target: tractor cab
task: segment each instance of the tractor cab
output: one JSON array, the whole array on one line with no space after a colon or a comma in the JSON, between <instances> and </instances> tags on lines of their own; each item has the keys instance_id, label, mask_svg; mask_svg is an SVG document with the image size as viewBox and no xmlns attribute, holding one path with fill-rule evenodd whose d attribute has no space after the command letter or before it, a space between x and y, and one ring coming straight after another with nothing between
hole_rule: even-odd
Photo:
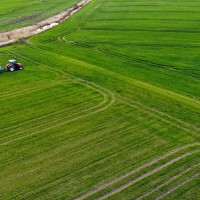
<instances>
[{"instance_id":1,"label":"tractor cab","mask_svg":"<svg viewBox=\"0 0 200 200\"><path fill-rule=\"evenodd\" d=\"M8 60L8 65L12 65L17 63L17 61L15 60Z\"/></svg>"},{"instance_id":2,"label":"tractor cab","mask_svg":"<svg viewBox=\"0 0 200 200\"><path fill-rule=\"evenodd\" d=\"M22 64L21 63L17 63L17 61L13 59L9 60L8 59L8 63L6 69L5 67L5 71L9 71L12 72L16 70L22 70L23 68Z\"/></svg>"}]
</instances>

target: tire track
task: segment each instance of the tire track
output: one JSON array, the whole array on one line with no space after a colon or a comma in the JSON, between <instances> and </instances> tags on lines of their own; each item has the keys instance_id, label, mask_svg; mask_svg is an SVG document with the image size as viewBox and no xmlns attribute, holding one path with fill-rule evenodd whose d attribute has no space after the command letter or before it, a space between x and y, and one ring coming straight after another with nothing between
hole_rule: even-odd
<instances>
[{"instance_id":1,"label":"tire track","mask_svg":"<svg viewBox=\"0 0 200 200\"><path fill-rule=\"evenodd\" d=\"M96 193L101 191L101 190L105 189L110 186L114 185L114 184L119 182L128 177L138 172L143 169L152 165L178 152L187 148L195 146L199 146L200 144L200 143L192 143L194 144L190 144L183 146L182 146L171 151L164 155L154 159L151 161L132 170L128 172L123 175L119 176L119 177L114 179L109 182L107 182L98 186L95 188L84 194L79 197L75 198L75 200L82 200Z\"/></svg>"},{"instance_id":2,"label":"tire track","mask_svg":"<svg viewBox=\"0 0 200 200\"><path fill-rule=\"evenodd\" d=\"M129 106L136 108L148 114L149 115L159 119L162 120L162 121L177 127L182 129L198 137L200 137L199 132L200 134L200 132L199 128L196 127L176 118L170 116L170 115L162 113L161 111L157 111L156 109L149 108L146 106L142 104L140 105L148 108L145 110L140 107L136 104L138 104L137 102L134 104L130 103L131 99L129 102L121 100L118 100L128 105ZM176 121L180 123L185 126L186 125L190 127L191 128L185 127L184 127L178 124L168 120L166 118L158 116L159 115L153 114L155 113L160 114L164 115L164 116ZM190 130L192 129L190 128L195 129L194 131ZM122 96L122 98L127 100L127 98L123 98ZM146 111L149 109L151 111Z\"/></svg>"},{"instance_id":3,"label":"tire track","mask_svg":"<svg viewBox=\"0 0 200 200\"><path fill-rule=\"evenodd\" d=\"M47 184L43 185L43 186L29 192L28 193L24 192L25 193L24 196L26 197L22 197L23 198L27 199L28 198L27 196L33 194L34 194L54 185L56 185L64 183L66 180L66 178L72 175L77 173L81 173L83 171L96 165L98 165L106 161L107 161L112 158L115 157L123 152L128 150L128 149L132 147L132 144L130 144L120 149L115 150L112 154L108 153L108 154L105 158L101 159L94 163L91 163L88 165L75 171L70 172L70 173L65 176L58 177L54 180L50 182ZM49 164L53 164L58 162L59 161L67 160L67 158L69 159L71 156L76 155L76 151L73 155L69 155L68 157L63 158L60 159L55 161L56 162L49 163ZM118 132L121 134L126 133L126 130L123 129ZM88 150L93 150L94 146L96 146L96 144L95 144L92 146L88 147ZM82 151L81 149L78 153L84 152L84 148ZM106 140L102 140L101 143L104 143L105 141ZM33 172L34 172L38 170L37 168L36 170L30 171ZM46 165L44 166L43 165L40 169L44 167L46 166ZM130 128L127 130L129 131L132 129ZM22 195L24 194L19 194ZM47 167L48 165L47 163ZM20 197L21 198L21 195Z\"/></svg>"},{"instance_id":4,"label":"tire track","mask_svg":"<svg viewBox=\"0 0 200 200\"><path fill-rule=\"evenodd\" d=\"M43 169L43 171L47 167L51 165L58 164L63 161L67 161L74 157L76 155L78 155L85 152L86 150L88 151L92 150L91 151L97 146L92 139L91 142L90 146L86 146L82 145L80 146L85 148L82 148L77 151L72 151L71 153L64 157L58 158L57 159L58 155L57 154L53 155L56 157L56 159L46 158L46 157L44 158L51 161L49 162L45 162L45 164L43 165L39 165L38 167L34 168L29 171L25 172L11 178L10 181L13 181L13 179L21 178L26 175L37 172L39 170ZM70 175L73 173L76 173L83 170L88 168L94 165L99 164L113 157L114 157L120 153L121 153L122 149L116 149L113 154L108 153L108 156L98 161L76 171L71 172ZM123 127L120 127L111 134L110 134L105 138L101 139L98 141L98 145L101 144L102 144L107 140L111 138L116 132L119 134L129 133L132 129L130 127L126 127L122 126ZM102 135L104 135L104 133L102 133L97 137L100 138L101 138ZM5 182L2 182L1 181L0 186L5 184ZM65 142L61 142L59 144L61 145ZM5 181L9 184L8 180ZM109 126L112 126L112 124L109 124ZM128 147L131 147L131 145L128 145ZM126 149L124 146L123 149Z\"/></svg>"},{"instance_id":5,"label":"tire track","mask_svg":"<svg viewBox=\"0 0 200 200\"><path fill-rule=\"evenodd\" d=\"M152 113L151 112L154 111L154 113L158 113L164 115L164 117L159 117L155 115L152 116L155 116L160 119L161 119L166 122L169 123L170 123L178 127L178 128L182 128L182 129L187 131L188 132L189 132L194 135L199 137L199 133L200 129L197 127L193 125L183 121L177 118L173 117L168 114L162 112L156 109L151 108L139 102L134 101L134 103L136 103L140 105L147 107L145 108L150 110L152 111L150 112L146 112L152 115ZM174 121L175 120L185 126L186 126L185 128L176 123L170 121L165 119L166 117L170 118ZM44 49L38 48L40 47L34 47L40 50L49 52L54 53L54 52ZM193 131L191 131L191 129L196 129ZM91 48L90 44L89 46L88 44L89 48ZM62 38L64 41L66 40ZM124 97L124 99L128 99L126 98ZM72 42L70 41L69 41L70 43ZM199 103L199 101L196 102Z\"/></svg>"},{"instance_id":6,"label":"tire track","mask_svg":"<svg viewBox=\"0 0 200 200\"><path fill-rule=\"evenodd\" d=\"M140 102L138 102L134 101L134 104L137 104L141 106L141 105L147 109L151 110L151 112L147 112L146 110L147 113L152 114L152 110L154 113L158 113L165 116L163 117L158 117L157 115L157 118L161 119L166 122L172 124L172 122L165 119L167 117L180 123L185 126L188 126L186 127L185 128L176 123L173 122L173 126L174 125L195 135L195 136L199 136L199 134L200 128L197 127L193 125L183 121L177 118L173 117L166 113L162 112L157 109L151 108L145 105ZM54 52L46 50L47 49L42 49L37 47L37 49L44 51L45 51L49 52L54 53ZM120 96L121 97L127 100L128 100L127 98ZM192 131L191 130L191 129L195 129L194 132ZM71 41L67 41L70 43L71 43ZM198 103L200 102L198 101L197 101ZM139 106L138 108L140 109ZM155 114L154 116L156 116ZM73 41L72 42L73 44Z\"/></svg>"},{"instance_id":7,"label":"tire track","mask_svg":"<svg viewBox=\"0 0 200 200\"><path fill-rule=\"evenodd\" d=\"M184 70L186 69L181 69L174 66L166 65L159 64L157 63L142 59L138 58L132 57L118 53L110 51L101 47L102 48L98 47L97 46L96 50L106 54L109 55L116 57L121 58L125 60L132 61L137 63L144 64L155 67L170 70L175 71L179 73L180 74L189 75L195 78L199 78L199 74L197 74L191 73L193 74L184 73ZM89 44L77 42L78 41L69 41L65 39L65 35L60 38L67 43L69 43L78 46L86 48L89 48L95 50L93 46Z\"/></svg>"},{"instance_id":8,"label":"tire track","mask_svg":"<svg viewBox=\"0 0 200 200\"><path fill-rule=\"evenodd\" d=\"M71 28L71 31L70 29L67 31L54 37L52 37L48 39L43 41L45 43L52 42L58 39L59 39L64 36L72 33L80 29L86 24L95 16L106 1L101 1L98 3L101 3L97 6L96 6L89 16L87 16L87 18L85 20L74 27Z\"/></svg>"},{"instance_id":9,"label":"tire track","mask_svg":"<svg viewBox=\"0 0 200 200\"><path fill-rule=\"evenodd\" d=\"M152 112L150 113L154 112L162 115L165 117L167 117L180 123L183 125L187 126L196 130L196 131L200 131L200 128L193 125L189 123L177 118L172 116L157 109L147 106L146 105L141 103L142 102L135 101L127 97L124 97L119 95L119 97L120 97L129 103L134 105L137 104L138 106L142 106L146 108L148 110Z\"/></svg>"},{"instance_id":10,"label":"tire track","mask_svg":"<svg viewBox=\"0 0 200 200\"><path fill-rule=\"evenodd\" d=\"M200 152L200 150L197 150L193 151L186 153L171 160L155 168L154 169L147 172L134 179L133 179L127 183L122 185L117 188L116 188L105 194L97 198L97 200L101 200L106 199L111 196L118 193L132 185L149 176L155 173L172 164L186 157L194 154ZM157 198L156 200L158 200Z\"/></svg>"},{"instance_id":11,"label":"tire track","mask_svg":"<svg viewBox=\"0 0 200 200\"><path fill-rule=\"evenodd\" d=\"M0 101L2 101L6 100L10 98L14 98L24 94L28 94L34 92L43 90L48 89L52 87L57 85L58 84L60 83L59 82L55 83L51 83L49 84L47 83L41 87L35 87L31 88L31 91L29 87L29 89L17 91L9 94L3 95L1 96Z\"/></svg>"},{"instance_id":12,"label":"tire track","mask_svg":"<svg viewBox=\"0 0 200 200\"><path fill-rule=\"evenodd\" d=\"M160 185L154 189L153 189L141 196L135 199L136 200L140 200L159 190L161 188L167 185L180 177L185 174L196 168L200 166L200 164L197 164L185 170L169 179L164 183Z\"/></svg>"},{"instance_id":13,"label":"tire track","mask_svg":"<svg viewBox=\"0 0 200 200\"><path fill-rule=\"evenodd\" d=\"M103 96L103 101L99 104L95 106L76 113L70 116L65 117L51 121L36 127L31 128L27 130L16 133L16 135L18 135L24 133L28 133L28 131L34 131L35 128L41 128L51 124L53 124L53 125L43 129L29 134L25 136L20 137L6 142L0 143L0 146L9 144L9 143L26 138L37 134L38 133L54 128L61 125L75 121L84 118L82 117L86 117L92 114L96 114L97 113L105 110L112 105L115 101L115 94L105 88L102 87L93 83L79 78L79 79L71 75L61 71L61 74L65 75L63 76L69 75L67 76L73 77L77 83L87 87L88 88L92 89L99 93ZM46 67L46 65L43 64L35 60L28 58L16 53L12 52L10 53L26 60L30 60L35 63L39 63L43 65L42 66ZM65 122L61 122L64 120L66 120ZM70 118L73 116L74 116L74 118ZM48 65L47 67L50 68ZM60 70L56 70L59 71L60 73ZM82 114L81 116L79 115Z\"/></svg>"},{"instance_id":14,"label":"tire track","mask_svg":"<svg viewBox=\"0 0 200 200\"><path fill-rule=\"evenodd\" d=\"M183 186L191 181L196 178L200 176L200 173L198 173L188 178L184 181L180 183L164 193L160 196L155 199L155 200L159 200L162 199L170 194L179 188Z\"/></svg>"}]
</instances>

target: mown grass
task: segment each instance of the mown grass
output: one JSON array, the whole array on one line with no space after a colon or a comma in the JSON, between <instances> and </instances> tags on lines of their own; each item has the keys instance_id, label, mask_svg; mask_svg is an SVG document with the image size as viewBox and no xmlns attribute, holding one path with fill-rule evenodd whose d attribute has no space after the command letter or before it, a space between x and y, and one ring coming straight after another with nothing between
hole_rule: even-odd
<instances>
[{"instance_id":1,"label":"mown grass","mask_svg":"<svg viewBox=\"0 0 200 200\"><path fill-rule=\"evenodd\" d=\"M198 42L199 33L197 25L198 21L199 2L165 1L144 1L140 2L128 1L106 1L95 0L73 16L70 20L51 30L29 39L26 43L18 43L0 49L1 61L4 65L9 58L15 58L24 64L25 70L12 73L1 73L0 83L2 87L0 99L2 107L1 114L0 132L1 172L0 176L1 184L0 194L2 199L75 199L90 199L103 198L108 193L108 199L136 199L150 192L144 199L154 199L162 195L199 172L199 162L200 104L199 100L200 94L199 72L198 65L200 48ZM173 199L199 199L199 176L195 178L170 193L164 198ZM145 176L129 185L127 184L141 176ZM128 185L123 190L118 188Z\"/></svg>"}]
</instances>

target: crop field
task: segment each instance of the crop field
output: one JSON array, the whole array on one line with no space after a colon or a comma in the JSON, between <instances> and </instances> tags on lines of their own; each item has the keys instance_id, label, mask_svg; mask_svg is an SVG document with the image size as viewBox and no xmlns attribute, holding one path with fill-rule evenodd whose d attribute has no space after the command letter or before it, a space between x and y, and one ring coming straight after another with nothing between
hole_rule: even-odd
<instances>
[{"instance_id":1,"label":"crop field","mask_svg":"<svg viewBox=\"0 0 200 200\"><path fill-rule=\"evenodd\" d=\"M143 1L127 0L92 0L89 4L74 15L64 23L51 30L12 45L0 48L0 62L5 66L8 59L16 59L24 65L24 70L0 74L0 99L1 107L0 114L1 118L0 129L0 199L39 199L88 200L97 199L121 200L125 199L138 200L160 199L173 200L195 200L200 199L200 65L200 2L196 0L192 1L168 0Z\"/></svg>"},{"instance_id":2,"label":"crop field","mask_svg":"<svg viewBox=\"0 0 200 200\"><path fill-rule=\"evenodd\" d=\"M67 9L69 7L78 2L80 1L76 0L30 0L1 0L0 5L0 32L3 32L17 28L33 24L38 22Z\"/></svg>"}]
</instances>

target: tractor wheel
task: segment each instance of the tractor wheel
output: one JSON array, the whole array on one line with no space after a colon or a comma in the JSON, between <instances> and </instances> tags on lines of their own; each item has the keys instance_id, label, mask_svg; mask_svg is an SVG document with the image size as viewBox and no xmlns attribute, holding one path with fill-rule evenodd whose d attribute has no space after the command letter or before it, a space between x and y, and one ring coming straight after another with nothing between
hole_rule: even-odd
<instances>
[{"instance_id":1,"label":"tractor wheel","mask_svg":"<svg viewBox=\"0 0 200 200\"><path fill-rule=\"evenodd\" d=\"M9 70L11 72L15 71L15 68L14 67L10 67Z\"/></svg>"},{"instance_id":2,"label":"tractor wheel","mask_svg":"<svg viewBox=\"0 0 200 200\"><path fill-rule=\"evenodd\" d=\"M19 71L20 70L24 69L23 68L22 64L21 63L17 63Z\"/></svg>"}]
</instances>

